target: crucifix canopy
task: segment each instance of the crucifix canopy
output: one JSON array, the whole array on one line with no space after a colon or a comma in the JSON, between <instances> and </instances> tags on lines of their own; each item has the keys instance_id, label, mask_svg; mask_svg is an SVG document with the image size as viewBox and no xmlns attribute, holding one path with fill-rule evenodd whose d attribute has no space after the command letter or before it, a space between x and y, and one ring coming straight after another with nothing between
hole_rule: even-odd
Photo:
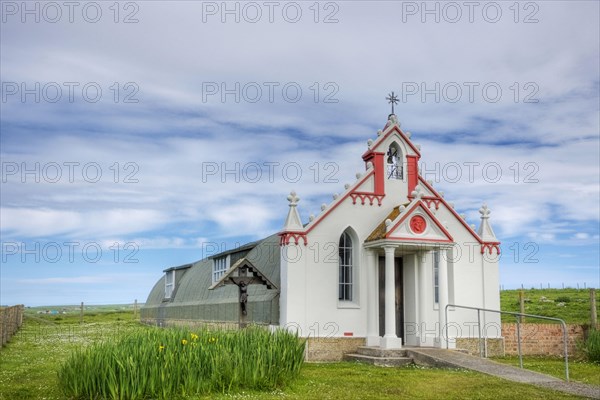
<instances>
[{"instance_id":1,"label":"crucifix canopy","mask_svg":"<svg viewBox=\"0 0 600 400\"><path fill-rule=\"evenodd\" d=\"M233 264L218 281L213 284L209 289L210 290L229 284L233 284L238 285L244 282L248 285L255 284L260 284L264 285L269 289L274 289L278 290L277 286L273 283L255 266L246 258L244 257Z\"/></svg>"}]
</instances>

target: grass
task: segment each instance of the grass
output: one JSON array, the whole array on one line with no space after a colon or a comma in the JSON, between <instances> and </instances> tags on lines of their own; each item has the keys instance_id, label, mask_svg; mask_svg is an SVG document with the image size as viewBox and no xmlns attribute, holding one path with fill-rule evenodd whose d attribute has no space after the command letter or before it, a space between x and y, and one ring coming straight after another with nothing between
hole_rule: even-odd
<instances>
[{"instance_id":1,"label":"grass","mask_svg":"<svg viewBox=\"0 0 600 400\"><path fill-rule=\"evenodd\" d=\"M569 324L590 324L590 289L535 289L524 289L525 299L525 313L560 318ZM520 312L519 295L520 290L505 290L500 292L501 311ZM539 319L527 318L525 322L538 323L554 323L551 321ZM600 290L596 292L596 301L597 315L600 315ZM502 315L502 322L515 322L515 317L507 315Z\"/></svg>"},{"instance_id":2,"label":"grass","mask_svg":"<svg viewBox=\"0 0 600 400\"><path fill-rule=\"evenodd\" d=\"M561 379L565 379L565 368L564 359L560 357L544 356L523 356L523 366L527 369L554 376ZM569 360L569 372L571 381L576 381L600 386L600 365L581 360ZM518 356L494 357L494 361L519 367L519 360Z\"/></svg>"},{"instance_id":3,"label":"grass","mask_svg":"<svg viewBox=\"0 0 600 400\"><path fill-rule=\"evenodd\" d=\"M24 324L22 328L0 352L0 399L5 400L46 399L60 399L64 398L58 387L57 372L62 361L66 360L72 350L93 343L100 343L114 337L139 329L139 324L134 321L95 322L81 325L73 323L69 324L57 324L41 318L25 317Z\"/></svg>"},{"instance_id":4,"label":"grass","mask_svg":"<svg viewBox=\"0 0 600 400\"><path fill-rule=\"evenodd\" d=\"M396 399L400 398L421 399L439 398L452 399L496 399L519 398L554 399L573 399L577 397L523 384L514 383L474 372L461 370L425 369L415 367L399 368L385 368L349 363L333 363L329 364L305 364L297 380L285 388L262 392L244 389L239 393L187 396L186 400L243 398L245 399ZM78 316L73 317L70 324L64 320L56 323L43 316L27 317L23 328L0 353L0 400L51 399L65 399L59 388L57 373L61 365L75 349L85 348L93 343L103 343L110 339L126 336L141 329L150 329L132 321L112 321L115 315L96 316L96 321L78 325Z\"/></svg>"},{"instance_id":5,"label":"grass","mask_svg":"<svg viewBox=\"0 0 600 400\"><path fill-rule=\"evenodd\" d=\"M304 359L304 342L294 334L281 330L272 332L254 326L240 331L171 329L145 327L116 339L76 350L59 369L58 375L61 387L66 396L78 399L94 398L143 399L149 398L170 399L179 395L237 391L244 389L271 390L285 386L298 375Z\"/></svg>"}]
</instances>

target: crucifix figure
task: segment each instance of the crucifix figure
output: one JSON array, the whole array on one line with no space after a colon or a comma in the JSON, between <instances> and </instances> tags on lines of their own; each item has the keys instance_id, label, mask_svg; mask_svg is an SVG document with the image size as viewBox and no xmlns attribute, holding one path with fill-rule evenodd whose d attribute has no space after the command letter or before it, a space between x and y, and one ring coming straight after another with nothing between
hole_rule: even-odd
<instances>
[{"instance_id":1,"label":"crucifix figure","mask_svg":"<svg viewBox=\"0 0 600 400\"><path fill-rule=\"evenodd\" d=\"M246 308L248 296L247 292L248 286L245 280L241 280L239 283L235 283L239 288L239 299L242 312L243 315L247 315L247 311Z\"/></svg>"}]
</instances>

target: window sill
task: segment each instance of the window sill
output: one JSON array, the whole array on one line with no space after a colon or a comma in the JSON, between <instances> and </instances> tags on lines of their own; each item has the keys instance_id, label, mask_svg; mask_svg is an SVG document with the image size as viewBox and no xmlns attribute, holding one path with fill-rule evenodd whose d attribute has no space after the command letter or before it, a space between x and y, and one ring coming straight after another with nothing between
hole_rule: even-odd
<instances>
[{"instance_id":1,"label":"window sill","mask_svg":"<svg viewBox=\"0 0 600 400\"><path fill-rule=\"evenodd\" d=\"M342 301L338 300L338 303L337 308L340 309L360 309L360 305L359 304L352 301Z\"/></svg>"}]
</instances>

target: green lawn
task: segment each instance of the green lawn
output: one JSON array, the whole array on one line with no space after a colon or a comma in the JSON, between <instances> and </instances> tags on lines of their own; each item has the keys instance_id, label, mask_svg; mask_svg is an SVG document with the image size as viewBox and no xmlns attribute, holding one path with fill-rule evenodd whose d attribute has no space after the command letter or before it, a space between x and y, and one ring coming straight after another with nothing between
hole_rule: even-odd
<instances>
[{"instance_id":1,"label":"green lawn","mask_svg":"<svg viewBox=\"0 0 600 400\"><path fill-rule=\"evenodd\" d=\"M218 396L194 397L189 399L236 398L273 399L394 399L402 398L419 399L441 398L448 399L498 399L507 398L570 399L575 397L523 384L513 383L474 372L459 370L425 369L416 367L398 368L383 368L350 363L332 363L328 364L305 364L298 380L288 387L269 393L248 392ZM60 364L74 348L114 337L136 329L145 329L136 322L122 314L103 313L92 317L83 326L72 322L78 320L78 316L67 316L58 321L53 321L51 316L27 317L23 328L0 353L0 400L37 399L63 399L58 389L56 372Z\"/></svg>"},{"instance_id":2,"label":"green lawn","mask_svg":"<svg viewBox=\"0 0 600 400\"><path fill-rule=\"evenodd\" d=\"M306 364L299 379L283 391L264 394L249 392L232 395L193 397L192 399L277 399L327 399L334 400L359 399L374 400L397 399L539 399L568 399L577 397L543 389L528 385L511 382L470 371L462 370L425 369L415 367L393 368L377 367L352 363L312 364Z\"/></svg>"},{"instance_id":3,"label":"green lawn","mask_svg":"<svg viewBox=\"0 0 600 400\"><path fill-rule=\"evenodd\" d=\"M560 318L571 324L590 324L590 289L524 289L525 299L525 313ZM500 292L502 311L520 312L519 297L520 290L505 290ZM597 315L600 315L600 290L596 290L596 303ZM502 315L502 322L515 322L515 317L507 315ZM537 319L527 319L526 322L547 323L552 321Z\"/></svg>"}]
</instances>

